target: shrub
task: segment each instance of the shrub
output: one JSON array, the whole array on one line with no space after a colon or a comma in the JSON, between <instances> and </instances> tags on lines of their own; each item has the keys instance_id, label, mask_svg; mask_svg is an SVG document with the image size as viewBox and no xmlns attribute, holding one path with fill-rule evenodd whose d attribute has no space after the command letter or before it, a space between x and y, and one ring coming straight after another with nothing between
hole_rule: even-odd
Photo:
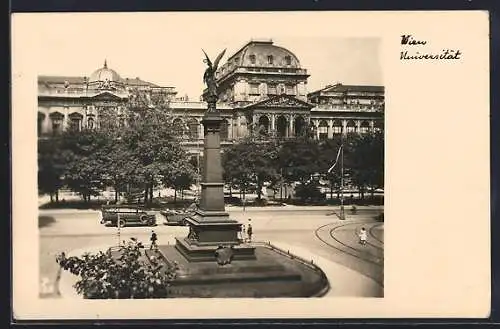
<instances>
[{"instance_id":1,"label":"shrub","mask_svg":"<svg viewBox=\"0 0 500 329\"><path fill-rule=\"evenodd\" d=\"M142 251L143 245L134 238L127 244L115 252L109 251L95 254L86 253L81 257L66 257L64 252L56 257L56 261L62 269L66 270L81 277L74 286L78 294L88 299L137 298L163 298L168 297L168 288L176 273L175 269L164 268L164 264L155 257L148 258Z\"/></svg>"},{"instance_id":2,"label":"shrub","mask_svg":"<svg viewBox=\"0 0 500 329\"><path fill-rule=\"evenodd\" d=\"M303 201L313 201L311 202L323 201L326 199L326 195L320 191L319 187L315 183L311 182L312 183L307 183L298 185L295 190L295 195Z\"/></svg>"}]
</instances>

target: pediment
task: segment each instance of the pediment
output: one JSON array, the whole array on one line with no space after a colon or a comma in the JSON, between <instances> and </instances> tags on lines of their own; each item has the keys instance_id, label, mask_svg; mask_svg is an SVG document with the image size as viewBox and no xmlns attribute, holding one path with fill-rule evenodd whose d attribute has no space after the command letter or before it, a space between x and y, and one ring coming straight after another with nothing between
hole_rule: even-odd
<instances>
[{"instance_id":1,"label":"pediment","mask_svg":"<svg viewBox=\"0 0 500 329\"><path fill-rule=\"evenodd\" d=\"M292 96L286 95L277 95L247 106L253 108L257 107L272 108L283 108L304 109L312 109L313 105L298 99Z\"/></svg>"},{"instance_id":2,"label":"pediment","mask_svg":"<svg viewBox=\"0 0 500 329\"><path fill-rule=\"evenodd\" d=\"M93 100L100 101L114 101L121 100L122 98L110 92L105 92L101 93L90 98Z\"/></svg>"}]
</instances>

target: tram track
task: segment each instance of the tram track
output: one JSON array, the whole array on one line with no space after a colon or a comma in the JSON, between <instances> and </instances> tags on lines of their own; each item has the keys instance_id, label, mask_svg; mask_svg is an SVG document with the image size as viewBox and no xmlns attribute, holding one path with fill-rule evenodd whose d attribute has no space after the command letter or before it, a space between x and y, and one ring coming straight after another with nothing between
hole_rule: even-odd
<instances>
[{"instance_id":1,"label":"tram track","mask_svg":"<svg viewBox=\"0 0 500 329\"><path fill-rule=\"evenodd\" d=\"M350 256L362 261L367 262L374 265L378 267L382 267L384 266L383 262L383 258L380 257L368 252L354 248L336 238L333 233L336 229L350 225L357 224L360 223L350 223L337 226L329 230L329 236L338 244L345 247L344 249L331 243L322 238L319 233L322 229L333 224L329 223L321 226L315 230L315 235L321 242L330 247ZM376 260L359 255L359 253L363 253L368 254ZM379 249L384 249L379 247ZM347 251L345 248L348 248Z\"/></svg>"}]
</instances>

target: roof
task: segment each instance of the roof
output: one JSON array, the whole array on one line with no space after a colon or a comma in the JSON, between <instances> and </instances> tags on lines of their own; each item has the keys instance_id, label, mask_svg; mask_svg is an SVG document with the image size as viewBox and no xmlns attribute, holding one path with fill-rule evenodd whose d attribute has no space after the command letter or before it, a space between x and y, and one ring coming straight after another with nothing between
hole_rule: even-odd
<instances>
[{"instance_id":1,"label":"roof","mask_svg":"<svg viewBox=\"0 0 500 329\"><path fill-rule=\"evenodd\" d=\"M273 40L252 40L247 43L235 53L229 57L225 64L220 67L220 69L226 69L230 66L245 66L274 67L281 67L300 68L300 62L294 53L285 48L274 45ZM273 64L268 63L268 56L273 56ZM255 63L252 63L250 56L255 56ZM287 64L286 57L289 57L290 65Z\"/></svg>"},{"instance_id":2,"label":"roof","mask_svg":"<svg viewBox=\"0 0 500 329\"><path fill-rule=\"evenodd\" d=\"M365 85L344 85L340 83L338 83L334 85L328 85L325 87L321 89L314 91L308 94L312 94L322 92L368 92L383 93L385 88L383 87L385 86Z\"/></svg>"},{"instance_id":3,"label":"roof","mask_svg":"<svg viewBox=\"0 0 500 329\"><path fill-rule=\"evenodd\" d=\"M64 84L67 80L70 85L81 84L85 84L85 77L69 76L55 76L39 75L38 78L38 83L55 84ZM138 78L129 79L129 78L124 79L120 78L120 82L127 84L131 86L141 86L160 87L153 83L142 80Z\"/></svg>"}]
</instances>

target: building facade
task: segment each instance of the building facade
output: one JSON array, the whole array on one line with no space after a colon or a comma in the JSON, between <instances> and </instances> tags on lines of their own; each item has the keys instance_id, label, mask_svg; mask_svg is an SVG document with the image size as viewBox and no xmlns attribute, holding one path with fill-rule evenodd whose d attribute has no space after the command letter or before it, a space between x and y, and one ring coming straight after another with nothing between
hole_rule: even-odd
<instances>
[{"instance_id":1,"label":"building facade","mask_svg":"<svg viewBox=\"0 0 500 329\"><path fill-rule=\"evenodd\" d=\"M219 68L216 74L218 86L219 102L217 106L224 120L221 129L221 141L223 147L249 136L257 135L263 138L285 138L309 134L318 139L332 138L336 134L354 132L361 133L383 129L384 121L384 86L343 85L339 83L308 93L307 86L309 75L295 54L269 40L259 41L250 41L228 58ZM164 87L136 78L123 78L106 64L86 77L68 77L38 76L38 135L53 134L67 129L98 128L107 124L126 125L133 111L162 106L173 114L175 124L180 126L184 132L183 143L193 155L200 156L203 149L203 132L202 119L207 107L205 101L189 101L186 97L176 98L175 87Z\"/></svg>"},{"instance_id":2,"label":"building facade","mask_svg":"<svg viewBox=\"0 0 500 329\"><path fill-rule=\"evenodd\" d=\"M105 60L103 67L96 70L89 76L75 77L47 76L38 76L38 136L57 133L69 129L80 130L84 128L92 129L108 124L126 125L130 117L131 109L165 105L177 95L174 87L161 87L138 78L131 79L127 78L123 79L117 72L109 68Z\"/></svg>"}]
</instances>

